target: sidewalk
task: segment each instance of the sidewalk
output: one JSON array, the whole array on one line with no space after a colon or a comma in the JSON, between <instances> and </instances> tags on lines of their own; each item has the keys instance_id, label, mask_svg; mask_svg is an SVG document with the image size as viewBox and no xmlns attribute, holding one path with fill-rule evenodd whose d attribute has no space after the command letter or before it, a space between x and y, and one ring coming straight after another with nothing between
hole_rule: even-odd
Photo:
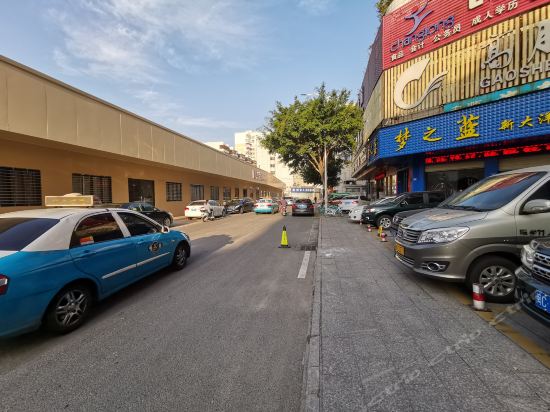
<instances>
[{"instance_id":1,"label":"sidewalk","mask_svg":"<svg viewBox=\"0 0 550 412\"><path fill-rule=\"evenodd\" d=\"M445 284L417 276L394 260L390 243L381 243L374 233L368 233L365 227L349 223L345 218L322 218L321 223L316 267L317 287L315 294L320 296L320 314L313 313L312 325L320 318L320 342L319 407L325 411L379 410L390 411L550 411L550 371L544 366L449 293Z\"/></svg>"}]
</instances>

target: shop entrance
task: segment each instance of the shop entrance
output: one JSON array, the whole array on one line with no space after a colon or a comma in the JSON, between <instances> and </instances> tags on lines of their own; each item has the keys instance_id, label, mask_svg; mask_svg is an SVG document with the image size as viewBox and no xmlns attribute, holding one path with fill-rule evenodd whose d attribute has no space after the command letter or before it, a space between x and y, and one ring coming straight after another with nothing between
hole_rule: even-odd
<instances>
[{"instance_id":1,"label":"shop entrance","mask_svg":"<svg viewBox=\"0 0 550 412\"><path fill-rule=\"evenodd\" d=\"M476 183L484 177L484 168L477 168L475 169L455 170L426 172L426 186L428 190L439 191L444 192L448 196L464 190L473 184Z\"/></svg>"}]
</instances>

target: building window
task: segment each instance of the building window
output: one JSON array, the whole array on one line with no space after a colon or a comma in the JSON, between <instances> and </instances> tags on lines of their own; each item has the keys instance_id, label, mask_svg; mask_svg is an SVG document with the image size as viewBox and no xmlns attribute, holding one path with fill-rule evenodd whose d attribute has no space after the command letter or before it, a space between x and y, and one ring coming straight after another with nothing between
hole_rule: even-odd
<instances>
[{"instance_id":1,"label":"building window","mask_svg":"<svg viewBox=\"0 0 550 412\"><path fill-rule=\"evenodd\" d=\"M210 200L219 200L219 187L215 186L210 186Z\"/></svg>"},{"instance_id":2,"label":"building window","mask_svg":"<svg viewBox=\"0 0 550 412\"><path fill-rule=\"evenodd\" d=\"M73 173L72 176L72 188L73 192L82 194L83 195L92 195L97 198L103 203L112 203L112 185L110 176L98 176Z\"/></svg>"},{"instance_id":3,"label":"building window","mask_svg":"<svg viewBox=\"0 0 550 412\"><path fill-rule=\"evenodd\" d=\"M248 192L246 188L244 189L243 190L243 197L248 197L248 193L246 192Z\"/></svg>"},{"instance_id":4,"label":"building window","mask_svg":"<svg viewBox=\"0 0 550 412\"><path fill-rule=\"evenodd\" d=\"M202 185L191 185L191 201L200 200L204 200L204 186Z\"/></svg>"},{"instance_id":5,"label":"building window","mask_svg":"<svg viewBox=\"0 0 550 412\"><path fill-rule=\"evenodd\" d=\"M0 207L27 206L42 206L41 175L39 170L26 169L6 167L0 167Z\"/></svg>"},{"instance_id":6,"label":"building window","mask_svg":"<svg viewBox=\"0 0 550 412\"><path fill-rule=\"evenodd\" d=\"M182 201L182 184L180 183L170 182L166 182L166 200L169 201Z\"/></svg>"},{"instance_id":7,"label":"building window","mask_svg":"<svg viewBox=\"0 0 550 412\"><path fill-rule=\"evenodd\" d=\"M149 203L153 205L155 204L154 185L154 181L150 180L134 179L128 178L129 196L129 202L144 202Z\"/></svg>"},{"instance_id":8,"label":"building window","mask_svg":"<svg viewBox=\"0 0 550 412\"><path fill-rule=\"evenodd\" d=\"M231 191L230 187L224 187L223 190L223 200L230 200L231 198Z\"/></svg>"},{"instance_id":9,"label":"building window","mask_svg":"<svg viewBox=\"0 0 550 412\"><path fill-rule=\"evenodd\" d=\"M239 188L234 188L234 190L235 198L239 198Z\"/></svg>"}]
</instances>

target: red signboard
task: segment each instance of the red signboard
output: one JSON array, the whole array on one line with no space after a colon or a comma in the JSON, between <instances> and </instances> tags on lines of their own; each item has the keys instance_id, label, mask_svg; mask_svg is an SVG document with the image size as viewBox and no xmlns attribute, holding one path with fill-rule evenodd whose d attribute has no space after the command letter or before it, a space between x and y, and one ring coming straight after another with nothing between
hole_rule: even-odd
<instances>
[{"instance_id":1,"label":"red signboard","mask_svg":"<svg viewBox=\"0 0 550 412\"><path fill-rule=\"evenodd\" d=\"M537 153L546 153L550 152L550 144L542 143L544 144L536 144L525 146L479 151L458 153L438 156L428 157L425 160L425 164L442 164L460 161L486 159L485 158L506 156Z\"/></svg>"},{"instance_id":2,"label":"red signboard","mask_svg":"<svg viewBox=\"0 0 550 412\"><path fill-rule=\"evenodd\" d=\"M384 70L416 57L497 23L506 20L540 6L547 4L549 0L412 0L403 6L383 17L383 66Z\"/></svg>"}]
</instances>

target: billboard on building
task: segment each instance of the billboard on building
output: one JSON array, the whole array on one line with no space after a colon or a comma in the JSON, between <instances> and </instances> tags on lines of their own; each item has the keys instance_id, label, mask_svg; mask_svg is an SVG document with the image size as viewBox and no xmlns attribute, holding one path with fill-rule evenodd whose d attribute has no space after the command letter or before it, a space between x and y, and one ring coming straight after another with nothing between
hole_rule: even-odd
<instances>
[{"instance_id":1,"label":"billboard on building","mask_svg":"<svg viewBox=\"0 0 550 412\"><path fill-rule=\"evenodd\" d=\"M371 155L370 162L382 158L469 147L475 145L508 141L525 138L546 136L550 135L550 89L528 94L517 97L418 120L380 129L378 133L370 139L376 146L375 151Z\"/></svg>"},{"instance_id":2,"label":"billboard on building","mask_svg":"<svg viewBox=\"0 0 550 412\"><path fill-rule=\"evenodd\" d=\"M550 62L548 54L550 50L550 4L468 36L424 55L394 67L384 72L384 117L397 122L435 114L434 111L442 111L445 104L472 98L501 90L550 78Z\"/></svg>"},{"instance_id":3,"label":"billboard on building","mask_svg":"<svg viewBox=\"0 0 550 412\"><path fill-rule=\"evenodd\" d=\"M413 0L403 6L383 17L383 66L384 70L427 53L478 31L546 4L548 0Z\"/></svg>"}]
</instances>

